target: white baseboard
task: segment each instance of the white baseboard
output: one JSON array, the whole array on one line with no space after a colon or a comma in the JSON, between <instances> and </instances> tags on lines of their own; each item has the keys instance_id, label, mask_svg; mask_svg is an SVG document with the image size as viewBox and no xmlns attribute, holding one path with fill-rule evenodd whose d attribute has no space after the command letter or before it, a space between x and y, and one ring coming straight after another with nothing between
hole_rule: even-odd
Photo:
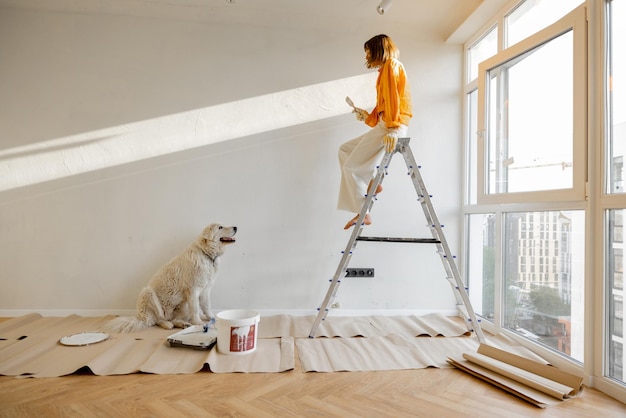
<instances>
[{"instance_id":1,"label":"white baseboard","mask_svg":"<svg viewBox=\"0 0 626 418\"><path fill-rule=\"evenodd\" d=\"M29 314L36 313L46 317L62 317L70 315L77 315L87 317L97 317L109 315L130 316L134 316L136 311L132 310L82 310L0 310L0 317L7 318L17 317ZM340 309L330 309L328 316L368 316L372 315L389 316L404 316L413 315L420 316L432 313L440 313L446 316L458 316L457 310L362 310ZM317 310L310 309L306 310L278 309L273 310L265 309L257 309L256 311L262 316L268 316L284 314L294 316L304 316L317 315ZM226 309L217 309L213 312L218 312Z\"/></svg>"}]
</instances>

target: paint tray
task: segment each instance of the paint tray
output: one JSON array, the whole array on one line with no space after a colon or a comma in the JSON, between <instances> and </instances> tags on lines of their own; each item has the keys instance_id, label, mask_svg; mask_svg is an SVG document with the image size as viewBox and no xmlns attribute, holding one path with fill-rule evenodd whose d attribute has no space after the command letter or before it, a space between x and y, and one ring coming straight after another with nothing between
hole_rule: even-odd
<instances>
[{"instance_id":1,"label":"paint tray","mask_svg":"<svg viewBox=\"0 0 626 418\"><path fill-rule=\"evenodd\" d=\"M217 329L213 326L205 325L193 325L167 337L170 346L188 348L199 350L208 350L217 342Z\"/></svg>"}]
</instances>

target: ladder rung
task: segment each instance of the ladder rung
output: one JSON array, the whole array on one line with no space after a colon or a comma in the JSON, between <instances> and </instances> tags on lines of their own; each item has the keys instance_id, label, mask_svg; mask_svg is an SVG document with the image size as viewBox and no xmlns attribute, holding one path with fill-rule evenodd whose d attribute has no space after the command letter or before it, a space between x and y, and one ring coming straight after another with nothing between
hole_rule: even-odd
<instances>
[{"instance_id":1,"label":"ladder rung","mask_svg":"<svg viewBox=\"0 0 626 418\"><path fill-rule=\"evenodd\" d=\"M359 241L385 242L411 243L417 243L438 244L442 242L438 239L430 238L407 238L385 237L370 237L360 236L356 238Z\"/></svg>"}]
</instances>

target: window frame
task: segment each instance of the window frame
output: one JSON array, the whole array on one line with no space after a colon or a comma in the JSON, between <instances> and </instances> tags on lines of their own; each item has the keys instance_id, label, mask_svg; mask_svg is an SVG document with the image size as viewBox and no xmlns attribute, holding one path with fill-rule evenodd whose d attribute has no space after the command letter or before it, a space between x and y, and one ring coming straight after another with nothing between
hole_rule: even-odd
<instances>
[{"instance_id":1,"label":"window frame","mask_svg":"<svg viewBox=\"0 0 626 418\"><path fill-rule=\"evenodd\" d=\"M587 194L587 79L587 39L586 8L584 3L556 22L531 36L504 50L479 64L478 78L477 163L477 204L503 204L537 202L572 201L586 200ZM573 92L573 162L574 166L572 188L526 192L487 193L487 187L489 165L488 152L485 136L489 121L486 110L490 71L522 56L569 31L573 31L573 79L574 83Z\"/></svg>"}]
</instances>

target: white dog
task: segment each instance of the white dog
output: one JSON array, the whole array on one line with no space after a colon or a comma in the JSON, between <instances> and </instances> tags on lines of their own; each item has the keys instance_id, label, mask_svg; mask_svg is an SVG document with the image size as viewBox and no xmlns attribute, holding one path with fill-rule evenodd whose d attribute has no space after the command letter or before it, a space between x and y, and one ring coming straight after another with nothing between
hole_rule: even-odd
<instances>
[{"instance_id":1,"label":"white dog","mask_svg":"<svg viewBox=\"0 0 626 418\"><path fill-rule=\"evenodd\" d=\"M210 292L216 277L221 256L225 250L225 246L234 242L237 227L225 227L218 224L211 224L205 228L200 236L187 249L164 266L153 276L148 285L142 289L138 297L136 317L117 317L105 324L104 329L109 332L132 332L147 328L156 324L165 329L182 328L192 325L199 325L213 317L210 306Z\"/></svg>"}]
</instances>

